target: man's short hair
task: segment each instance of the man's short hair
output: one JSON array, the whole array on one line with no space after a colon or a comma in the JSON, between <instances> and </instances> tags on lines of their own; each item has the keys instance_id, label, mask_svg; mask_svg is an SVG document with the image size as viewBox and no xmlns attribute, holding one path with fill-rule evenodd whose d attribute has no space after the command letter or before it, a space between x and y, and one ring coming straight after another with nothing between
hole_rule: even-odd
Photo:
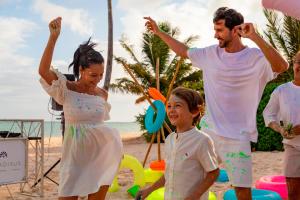
<instances>
[{"instance_id":1,"label":"man's short hair","mask_svg":"<svg viewBox=\"0 0 300 200\"><path fill-rule=\"evenodd\" d=\"M219 7L214 14L213 22L215 23L219 21L220 20L225 20L225 26L231 30L236 26L244 23L244 18L241 13L240 13L233 9L231 9L227 7Z\"/></svg>"}]
</instances>

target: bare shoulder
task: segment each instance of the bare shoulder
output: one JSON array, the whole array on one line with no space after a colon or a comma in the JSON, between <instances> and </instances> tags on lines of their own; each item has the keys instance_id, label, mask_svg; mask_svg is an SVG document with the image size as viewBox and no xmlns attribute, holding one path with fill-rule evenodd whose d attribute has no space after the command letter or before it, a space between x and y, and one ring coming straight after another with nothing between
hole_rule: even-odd
<instances>
[{"instance_id":1,"label":"bare shoulder","mask_svg":"<svg viewBox=\"0 0 300 200\"><path fill-rule=\"evenodd\" d=\"M99 96L105 99L106 101L108 97L108 92L104 89L99 87L96 87L95 91L97 96Z\"/></svg>"},{"instance_id":2,"label":"bare shoulder","mask_svg":"<svg viewBox=\"0 0 300 200\"><path fill-rule=\"evenodd\" d=\"M76 86L74 81L68 81L67 79L66 84L66 85L69 90L76 91Z\"/></svg>"}]
</instances>

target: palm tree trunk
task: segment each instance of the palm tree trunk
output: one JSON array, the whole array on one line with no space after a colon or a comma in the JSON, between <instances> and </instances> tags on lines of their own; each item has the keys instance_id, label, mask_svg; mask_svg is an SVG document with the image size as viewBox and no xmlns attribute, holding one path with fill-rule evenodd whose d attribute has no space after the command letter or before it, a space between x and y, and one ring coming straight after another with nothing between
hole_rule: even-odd
<instances>
[{"instance_id":1,"label":"palm tree trunk","mask_svg":"<svg viewBox=\"0 0 300 200\"><path fill-rule=\"evenodd\" d=\"M109 89L109 87L111 79L112 70L113 52L113 22L112 9L112 5L111 0L107 0L108 16L108 48L106 70L104 86L104 89L107 90Z\"/></svg>"}]
</instances>

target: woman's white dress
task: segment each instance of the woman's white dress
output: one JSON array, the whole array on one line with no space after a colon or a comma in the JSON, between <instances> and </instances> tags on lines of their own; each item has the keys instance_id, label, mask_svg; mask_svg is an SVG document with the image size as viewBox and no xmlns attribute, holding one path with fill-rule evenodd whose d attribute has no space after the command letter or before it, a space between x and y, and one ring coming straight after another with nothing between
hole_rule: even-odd
<instances>
[{"instance_id":1,"label":"woman's white dress","mask_svg":"<svg viewBox=\"0 0 300 200\"><path fill-rule=\"evenodd\" d=\"M66 77L55 69L54 71L58 77L58 80L53 81L51 87L45 80L41 79L40 82L47 93L63 106L65 121L65 130L61 163L59 187L58 192L60 197L73 196L85 196L89 194L97 192L102 185L110 185L116 175L122 156L122 142L118 131L107 126L102 122L109 119L110 106L102 97L86 94L76 92L68 89L66 85Z\"/></svg>"}]
</instances>

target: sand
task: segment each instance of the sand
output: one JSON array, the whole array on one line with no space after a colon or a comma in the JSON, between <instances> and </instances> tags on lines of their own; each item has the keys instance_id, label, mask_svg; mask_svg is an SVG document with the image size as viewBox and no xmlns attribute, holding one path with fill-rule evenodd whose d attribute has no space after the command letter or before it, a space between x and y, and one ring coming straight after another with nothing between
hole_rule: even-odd
<instances>
[{"instance_id":1,"label":"sand","mask_svg":"<svg viewBox=\"0 0 300 200\"><path fill-rule=\"evenodd\" d=\"M283 152L274 151L276 152L255 152L252 154L253 158L253 185L261 176L270 175L278 175L282 173ZM142 163L146 153L149 144L145 142L144 138L139 136L135 133L131 134L126 134L126 136L122 138L124 145L124 153L134 156ZM7 185L15 200L32 200L43 199L52 200L57 199L57 185L45 178L44 189L44 197L38 197L36 193L32 194L37 197L20 194L19 184ZM45 170L49 169L60 157L61 147L61 140L60 136L55 138L45 138ZM130 170L122 170L118 176L121 188L122 189L115 193L108 193L106 200L126 200L133 199L128 195L126 191L133 183L133 175ZM218 199L222 199L223 193L230 188L230 183L215 183L210 190L216 193ZM150 162L157 159L157 144L153 144L146 166L147 168ZM0 186L0 200L11 199L8 191L5 186ZM58 174L59 166L56 166L48 176L56 181L58 181ZM31 162L34 156L32 151L31 150L29 155L30 157L29 162ZM165 151L163 143L161 146L161 152Z\"/></svg>"}]
</instances>

